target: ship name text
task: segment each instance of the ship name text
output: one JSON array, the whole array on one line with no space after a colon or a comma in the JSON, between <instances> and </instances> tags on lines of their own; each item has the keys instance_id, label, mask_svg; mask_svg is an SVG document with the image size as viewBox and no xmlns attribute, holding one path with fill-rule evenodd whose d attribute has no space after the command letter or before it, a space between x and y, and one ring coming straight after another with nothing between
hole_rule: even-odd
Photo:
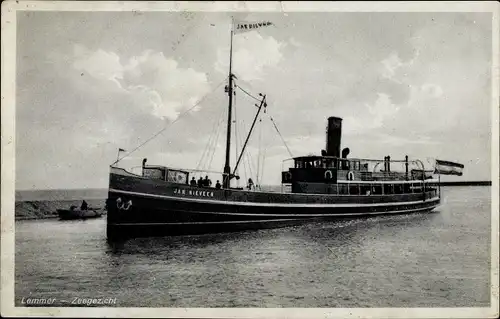
<instances>
[{"instance_id":1,"label":"ship name text","mask_svg":"<svg viewBox=\"0 0 500 319\"><path fill-rule=\"evenodd\" d=\"M173 194L180 195L196 196L207 197L214 197L214 192L203 190L196 190L184 189L176 188L173 190Z\"/></svg>"}]
</instances>

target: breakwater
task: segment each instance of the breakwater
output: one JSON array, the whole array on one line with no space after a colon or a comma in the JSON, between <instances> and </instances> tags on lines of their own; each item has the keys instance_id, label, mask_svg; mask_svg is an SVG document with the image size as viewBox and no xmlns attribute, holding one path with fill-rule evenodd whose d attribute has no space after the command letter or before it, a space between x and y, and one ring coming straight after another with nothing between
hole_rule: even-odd
<instances>
[{"instance_id":1,"label":"breakwater","mask_svg":"<svg viewBox=\"0 0 500 319\"><path fill-rule=\"evenodd\" d=\"M443 182L443 181L439 183L430 183L431 185L436 186L440 185L441 186L491 186L493 182L489 181L451 181Z\"/></svg>"},{"instance_id":2,"label":"breakwater","mask_svg":"<svg viewBox=\"0 0 500 319\"><path fill-rule=\"evenodd\" d=\"M16 201L15 206L15 219L18 220L41 219L58 218L57 209L67 209L74 205L78 207L81 205L81 200L38 200L34 201ZM86 200L89 206L93 208L103 208L105 205L105 199L95 199L93 200Z\"/></svg>"}]
</instances>

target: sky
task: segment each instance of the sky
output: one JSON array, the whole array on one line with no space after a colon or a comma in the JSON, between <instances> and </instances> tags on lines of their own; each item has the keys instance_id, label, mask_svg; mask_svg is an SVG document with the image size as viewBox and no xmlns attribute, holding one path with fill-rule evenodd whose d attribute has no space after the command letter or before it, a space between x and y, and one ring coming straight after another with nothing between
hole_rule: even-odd
<instances>
[{"instance_id":1,"label":"sky","mask_svg":"<svg viewBox=\"0 0 500 319\"><path fill-rule=\"evenodd\" d=\"M17 13L16 136L16 189L107 188L109 165L116 160L119 147L131 152L142 143L147 143L119 162L120 166L134 171L145 157L153 164L184 168L199 168L220 172L224 164L227 99L224 88L228 74L231 18L249 21L270 21L275 25L255 31L234 35L233 46L233 70L238 85L252 95L266 94L267 108L249 141L248 154L238 171L242 177L263 169L261 184L280 184L282 160L291 157L270 119L274 121L293 156L319 154L325 147L325 129L328 116L343 117L342 147L350 147L350 157L381 159L388 154L394 159L419 158L430 168L433 158L455 161L465 165L463 177L444 177L443 180L491 180L491 66L492 60L491 13L367 13L345 12L314 13L204 12L82 12L25 11ZM257 109L254 105L258 102L238 89L235 96L236 133L232 138L240 149ZM236 153L233 143L231 163L234 168ZM161 134L146 142L162 130Z\"/></svg>"}]
</instances>

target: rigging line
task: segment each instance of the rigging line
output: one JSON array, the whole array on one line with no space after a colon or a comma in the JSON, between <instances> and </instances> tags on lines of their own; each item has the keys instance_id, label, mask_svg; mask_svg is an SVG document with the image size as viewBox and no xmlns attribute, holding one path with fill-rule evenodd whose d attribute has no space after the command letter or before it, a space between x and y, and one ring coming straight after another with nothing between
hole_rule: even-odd
<instances>
[{"instance_id":1,"label":"rigging line","mask_svg":"<svg viewBox=\"0 0 500 319\"><path fill-rule=\"evenodd\" d=\"M247 154L246 154L249 164L250 177L254 176L255 179L256 174L253 173L253 171L256 171L255 166L253 162L253 157L249 150ZM255 187L255 184L254 185Z\"/></svg>"},{"instance_id":2,"label":"rigging line","mask_svg":"<svg viewBox=\"0 0 500 319\"><path fill-rule=\"evenodd\" d=\"M235 161L237 161L238 157L238 153L239 153L238 149L238 145L237 128L237 112L236 103L237 99L235 98L233 98L233 102L234 120L234 125L235 143ZM234 96L236 95L236 92L233 92ZM237 172L234 173L237 174Z\"/></svg>"},{"instance_id":3,"label":"rigging line","mask_svg":"<svg viewBox=\"0 0 500 319\"><path fill-rule=\"evenodd\" d=\"M269 117L272 122L274 127L279 135L287 150L289 154L292 158L294 157L288 146L280 132L276 124L271 115L270 116L268 112Z\"/></svg>"},{"instance_id":4,"label":"rigging line","mask_svg":"<svg viewBox=\"0 0 500 319\"><path fill-rule=\"evenodd\" d=\"M154 139L179 120L185 115L187 114L195 108L201 103L211 94L215 92L227 79L227 77L222 81L210 92L204 96L199 100L194 105L184 112L179 115L175 120L171 122L169 126L165 127L157 133L150 138L145 141L131 151L115 161L111 166L119 162L125 158L129 156L147 143Z\"/></svg>"},{"instance_id":5,"label":"rigging line","mask_svg":"<svg viewBox=\"0 0 500 319\"><path fill-rule=\"evenodd\" d=\"M251 94L242 88L238 85L236 83L236 87L246 94L250 97L260 102L261 100Z\"/></svg>"},{"instance_id":6,"label":"rigging line","mask_svg":"<svg viewBox=\"0 0 500 319\"><path fill-rule=\"evenodd\" d=\"M214 155L215 155L218 143L218 138L219 140L220 133L222 130L220 129L221 125L219 125L223 123L224 115L220 120L219 123L217 130L217 133L214 144L213 149L209 163L207 169L210 169L213 161ZM224 114L225 116L226 112L224 112Z\"/></svg>"},{"instance_id":7,"label":"rigging line","mask_svg":"<svg viewBox=\"0 0 500 319\"><path fill-rule=\"evenodd\" d=\"M249 149L245 149L246 153L244 155L248 162L249 173L250 177L253 176L254 176L253 171L254 169L255 171L255 166L252 159L252 154L251 154ZM243 124L245 123L243 122L245 121L241 120Z\"/></svg>"},{"instance_id":8,"label":"rigging line","mask_svg":"<svg viewBox=\"0 0 500 319\"><path fill-rule=\"evenodd\" d=\"M258 172L259 180L259 188L261 183L262 185L262 180L263 176L264 168L266 157L267 147L267 143L265 143L264 151L263 151L261 163L260 167L260 171ZM261 121L261 133L262 131L262 126L264 125ZM261 150L262 146L259 146L259 147ZM259 151L260 153L260 149Z\"/></svg>"},{"instance_id":9,"label":"rigging line","mask_svg":"<svg viewBox=\"0 0 500 319\"><path fill-rule=\"evenodd\" d=\"M244 155L243 156L244 163L246 163L248 168L248 173L249 173L246 177L250 178L253 174L252 175L251 165L248 157L249 151L248 149L244 150L246 151ZM243 119L242 118L241 122L243 126L244 127L245 127L245 123ZM245 173L247 173L246 171Z\"/></svg>"},{"instance_id":10,"label":"rigging line","mask_svg":"<svg viewBox=\"0 0 500 319\"><path fill-rule=\"evenodd\" d=\"M260 177L259 179L260 169L261 152L262 138L262 118L263 117L259 116L259 139L258 150L257 167L256 182L258 186L260 179Z\"/></svg>"},{"instance_id":11,"label":"rigging line","mask_svg":"<svg viewBox=\"0 0 500 319\"><path fill-rule=\"evenodd\" d=\"M203 160L207 159L210 146L218 128L218 126L220 122L220 117L225 113L225 109L222 109L219 115L214 122L209 138L207 142L204 150L196 168L196 169L200 168L203 162Z\"/></svg>"},{"instance_id":12,"label":"rigging line","mask_svg":"<svg viewBox=\"0 0 500 319\"><path fill-rule=\"evenodd\" d=\"M213 159L216 148L217 150L219 136L220 132L220 127L226 112L225 108L222 116L218 119L217 124L216 130L214 131L214 135L212 139L208 149L207 150L206 157L202 167L204 169L210 169Z\"/></svg>"},{"instance_id":13,"label":"rigging line","mask_svg":"<svg viewBox=\"0 0 500 319\"><path fill-rule=\"evenodd\" d=\"M210 142L207 146L207 149L204 160L200 165L202 169L209 169L208 164L210 160L209 159L212 155L212 148L216 148L216 141L215 141L218 137L220 126L220 124L222 120L222 116L217 119L216 126L211 137ZM221 113L225 115L225 112Z\"/></svg>"},{"instance_id":14,"label":"rigging line","mask_svg":"<svg viewBox=\"0 0 500 319\"><path fill-rule=\"evenodd\" d=\"M219 122L219 118L217 116L217 119L214 123L206 144L200 159L198 162L198 165L196 165L196 169L200 168L201 167L201 163L203 163L203 159L205 159L205 157L208 151L208 148L210 144L212 141L213 136L215 135L215 130Z\"/></svg>"},{"instance_id":15,"label":"rigging line","mask_svg":"<svg viewBox=\"0 0 500 319\"><path fill-rule=\"evenodd\" d=\"M245 175L245 180L249 175L247 169L247 164L245 160L243 162L244 171ZM240 144L243 144L241 138L242 138L241 135L238 135L238 137ZM243 123L243 120L242 121Z\"/></svg>"},{"instance_id":16,"label":"rigging line","mask_svg":"<svg viewBox=\"0 0 500 319\"><path fill-rule=\"evenodd\" d=\"M269 141L265 140L268 142L266 144L265 142L264 152L261 167L260 180L261 186L262 184L264 174L264 170L267 158L267 153L269 145Z\"/></svg>"},{"instance_id":17,"label":"rigging line","mask_svg":"<svg viewBox=\"0 0 500 319\"><path fill-rule=\"evenodd\" d=\"M261 186L264 173L264 167L266 159L267 147L264 150L263 161L261 167L261 172L260 183L259 187Z\"/></svg>"}]
</instances>

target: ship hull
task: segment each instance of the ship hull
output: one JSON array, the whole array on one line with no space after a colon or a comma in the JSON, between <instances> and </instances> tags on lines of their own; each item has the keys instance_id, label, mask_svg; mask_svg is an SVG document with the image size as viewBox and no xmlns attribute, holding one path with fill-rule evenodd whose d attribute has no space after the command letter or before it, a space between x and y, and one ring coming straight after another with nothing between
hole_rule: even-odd
<instances>
[{"instance_id":1,"label":"ship hull","mask_svg":"<svg viewBox=\"0 0 500 319\"><path fill-rule=\"evenodd\" d=\"M435 190L422 193L374 196L348 196L313 194L288 194L268 192L255 192L236 190L222 190L211 188L199 188L186 185L146 179L112 167L107 204L108 213L107 220L107 238L112 240L136 237L165 236L229 232L257 229L285 227L313 221L387 214L403 214L432 211L441 202Z\"/></svg>"}]
</instances>

